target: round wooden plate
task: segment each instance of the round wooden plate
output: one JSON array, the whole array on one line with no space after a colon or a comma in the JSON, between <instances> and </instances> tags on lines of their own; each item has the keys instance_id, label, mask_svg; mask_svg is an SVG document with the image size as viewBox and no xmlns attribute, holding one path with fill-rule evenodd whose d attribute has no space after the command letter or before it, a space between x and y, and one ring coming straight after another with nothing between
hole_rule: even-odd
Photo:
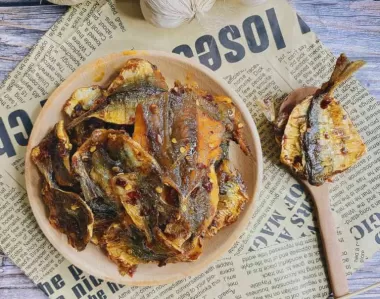
<instances>
[{"instance_id":1,"label":"round wooden plate","mask_svg":"<svg viewBox=\"0 0 380 299\"><path fill-rule=\"evenodd\" d=\"M262 178L262 154L259 136L253 120L246 106L236 93L230 88L226 82L220 79L211 71L205 67L179 55L155 51L128 51L103 57L83 66L77 70L54 91L44 106L35 123L29 142L26 155L26 183L29 200L34 214L41 229L52 244L66 259L84 271L99 278L122 284L143 286L170 283L190 275L198 274L207 266L214 261L222 257L233 245L245 228L253 213L255 199L258 195ZM137 57L145 59L157 65L166 79L169 86L173 86L174 79L184 82L188 76L199 84L200 88L210 91L214 94L225 95L231 98L242 113L245 124L245 134L252 153L252 157L246 157L237 146L232 145L230 151L230 158L241 174L248 188L249 200L248 204L236 223L220 231L216 236L209 240L205 240L203 253L197 261L190 263L169 264L163 267L158 267L154 264L146 265L140 265L133 277L120 275L116 266L94 245L90 243L84 251L78 252L69 245L65 236L54 229L49 223L45 207L41 198L40 176L30 157L31 149L39 143L56 122L62 119L61 109L76 88L93 85L108 86L119 70L128 59Z\"/></svg>"}]
</instances>

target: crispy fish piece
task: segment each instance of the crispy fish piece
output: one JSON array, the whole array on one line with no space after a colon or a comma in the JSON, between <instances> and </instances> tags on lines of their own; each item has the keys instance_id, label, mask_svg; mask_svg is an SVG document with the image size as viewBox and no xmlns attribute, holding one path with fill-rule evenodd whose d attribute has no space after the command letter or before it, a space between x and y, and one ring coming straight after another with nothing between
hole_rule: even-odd
<instances>
[{"instance_id":1,"label":"crispy fish piece","mask_svg":"<svg viewBox=\"0 0 380 299\"><path fill-rule=\"evenodd\" d=\"M197 101L198 96L193 93L185 93L165 93L163 100L156 103L141 105L138 109L138 117L135 123L139 125L136 129L133 138L143 143L156 159L163 171L163 179L166 184L174 188L179 193L181 209L186 210L190 200L190 196L194 189L198 188L203 179L209 179L207 176L211 165L220 157L221 153L220 146L225 129L222 123L209 117L206 113L198 108ZM197 212L201 212L202 209L198 207ZM200 200L201 204L205 200Z\"/></svg>"},{"instance_id":2,"label":"crispy fish piece","mask_svg":"<svg viewBox=\"0 0 380 299\"><path fill-rule=\"evenodd\" d=\"M204 176L200 183L183 202L181 206L182 215L190 225L191 231L197 235L203 236L216 215L219 199L219 189L217 177L214 166L214 163L209 167L209 171L206 176Z\"/></svg>"},{"instance_id":3,"label":"crispy fish piece","mask_svg":"<svg viewBox=\"0 0 380 299\"><path fill-rule=\"evenodd\" d=\"M177 93L192 93L196 95L199 108L207 113L212 118L223 123L225 127L224 141L222 146L224 151L224 157L228 152L228 143L230 139L237 143L245 154L250 154L250 151L243 134L244 123L240 112L229 97L211 94L207 91L201 89L195 84L191 84L183 85L177 80L173 89Z\"/></svg>"},{"instance_id":4,"label":"crispy fish piece","mask_svg":"<svg viewBox=\"0 0 380 299\"><path fill-rule=\"evenodd\" d=\"M73 115L75 106L78 111L88 110L84 113L76 113L81 116L74 120L69 126L70 129L75 127L80 123L88 119L93 118L109 123L119 125L130 125L134 123L136 107L139 103L153 100L155 96L167 90L168 87L163 76L156 66L145 60L139 59L129 59L121 70L119 75L111 84L106 92L96 89L80 89L75 92L65 105L64 110L68 115Z\"/></svg>"},{"instance_id":5,"label":"crispy fish piece","mask_svg":"<svg viewBox=\"0 0 380 299\"><path fill-rule=\"evenodd\" d=\"M100 242L103 234L113 222L118 221L122 214L121 204L111 196L107 196L106 191L101 188L97 183L92 180L90 176L91 168L88 158L89 157L87 151L81 154L77 152L72 159L72 165L74 170L78 177L84 197L84 198L94 215L94 225L92 242L96 244Z\"/></svg>"},{"instance_id":6,"label":"crispy fish piece","mask_svg":"<svg viewBox=\"0 0 380 299\"><path fill-rule=\"evenodd\" d=\"M53 130L49 132L47 136L43 139L39 145L34 148L31 153L31 157L33 161L37 166L40 172L44 177L50 186L52 186L56 183L60 186L73 186L73 180L71 176L70 153L72 146L64 126L64 121L62 120L56 124Z\"/></svg>"},{"instance_id":7,"label":"crispy fish piece","mask_svg":"<svg viewBox=\"0 0 380 299\"><path fill-rule=\"evenodd\" d=\"M144 230L149 238L152 239L150 231L143 217L143 207L148 211L148 207L141 205L138 207L131 204L135 199L137 205L137 193L134 194L130 192L135 186L136 192L145 192L144 202L147 205L152 201L156 193L155 189L162 185L157 174L159 168L156 161L137 143L123 131L99 129L94 131L90 138L82 145L74 155L72 159L72 165L74 170L78 176L84 196L89 205L93 210L95 217L95 230L98 231L98 223L102 229L111 221L114 222L125 212L127 212L138 228ZM155 184L148 185L147 176L153 172L156 176ZM131 173L138 173L142 177L139 181L138 189ZM149 210L154 210L152 206ZM129 190L124 188L132 188ZM150 194L146 194L149 190Z\"/></svg>"},{"instance_id":8,"label":"crispy fish piece","mask_svg":"<svg viewBox=\"0 0 380 299\"><path fill-rule=\"evenodd\" d=\"M307 130L307 115L313 96L310 96L296 106L294 108L291 113L283 135L282 136L282 148L281 152L280 157L281 162L286 165L298 176L303 179L306 179L306 173L305 169L306 161L304 147L303 142L306 130Z\"/></svg>"},{"instance_id":9,"label":"crispy fish piece","mask_svg":"<svg viewBox=\"0 0 380 299\"><path fill-rule=\"evenodd\" d=\"M67 236L70 245L79 251L83 251L92 237L94 221L93 213L88 206L78 194L71 192L64 191L55 187L51 187L46 183L45 183L42 190L42 196L49 212L49 222L53 227Z\"/></svg>"},{"instance_id":10,"label":"crispy fish piece","mask_svg":"<svg viewBox=\"0 0 380 299\"><path fill-rule=\"evenodd\" d=\"M168 205L161 197L165 187L156 173L152 173L149 175L142 175L137 172L131 172L131 173L119 175L113 178L111 182L114 192L119 198L126 212L131 219L133 223L145 236L148 244L153 243L155 227L156 228L164 226L178 213L178 208Z\"/></svg>"},{"instance_id":11,"label":"crispy fish piece","mask_svg":"<svg viewBox=\"0 0 380 299\"><path fill-rule=\"evenodd\" d=\"M118 76L113 81L108 88L107 91L109 95L117 93L121 93L126 91L139 90L145 90L149 94L154 94L168 90L168 87L166 83L165 79L157 67L148 61L141 59L135 58L127 61L125 65L122 68Z\"/></svg>"},{"instance_id":12,"label":"crispy fish piece","mask_svg":"<svg viewBox=\"0 0 380 299\"><path fill-rule=\"evenodd\" d=\"M187 242L183 245L184 251L183 249L183 253L168 258L166 262L169 263L185 262L189 262L197 260L201 254L203 250L203 238L199 236L195 236L186 241Z\"/></svg>"},{"instance_id":13,"label":"crispy fish piece","mask_svg":"<svg viewBox=\"0 0 380 299\"><path fill-rule=\"evenodd\" d=\"M160 100L149 103L142 104L138 108L138 118L136 121L139 125L136 129L133 136L134 140L139 140L153 156L160 166L163 172L163 177L164 183L174 188L182 196L186 196L194 189L196 184L195 179L202 170L198 169L196 165L197 161L196 157L197 135L197 111L195 99L184 95L175 95L171 93L162 93Z\"/></svg>"},{"instance_id":14,"label":"crispy fish piece","mask_svg":"<svg viewBox=\"0 0 380 299\"><path fill-rule=\"evenodd\" d=\"M198 258L202 251L202 245L199 237L203 237L208 227L211 223L215 216L219 199L219 191L217 179L213 164L212 164L208 175L203 178L200 183L187 198L182 199L179 206L180 210L176 217L172 217L170 222L166 224L164 231L157 229L155 230L157 239L171 249L179 254L177 258L171 260L170 262L179 261L190 261Z\"/></svg>"},{"instance_id":15,"label":"crispy fish piece","mask_svg":"<svg viewBox=\"0 0 380 299\"><path fill-rule=\"evenodd\" d=\"M342 172L355 164L358 160L366 151L366 147L357 130L350 119L348 114L337 100L333 96L334 90L357 70L364 65L364 61L358 61L350 62L344 54L338 58L335 69L329 81L323 85L320 91L315 94L308 111L307 124L308 129L304 136L303 142L306 148L305 152L306 164L306 171L309 182L313 185L320 185L337 173Z\"/></svg>"},{"instance_id":16,"label":"crispy fish piece","mask_svg":"<svg viewBox=\"0 0 380 299\"><path fill-rule=\"evenodd\" d=\"M113 195L110 186L110 179L121 170L118 162L112 160L104 149L104 145L107 141L108 131L100 129L94 131L90 138L79 148L72 158L72 167L77 176L80 183L84 198L86 202L90 207L93 212L95 220L94 229L94 236L92 241L96 244L100 241L101 237L106 229L114 222L122 216L122 205ZM118 134L125 134L121 130ZM112 130L111 132L116 132Z\"/></svg>"},{"instance_id":17,"label":"crispy fish piece","mask_svg":"<svg viewBox=\"0 0 380 299\"><path fill-rule=\"evenodd\" d=\"M111 184L114 194L119 197L119 199L132 221L137 228L144 233L147 239L148 243L152 243L152 234L151 230L149 226L148 215L145 215L145 208L141 193L138 186L139 182L139 173L128 173L116 176L112 178Z\"/></svg>"},{"instance_id":18,"label":"crispy fish piece","mask_svg":"<svg viewBox=\"0 0 380 299\"><path fill-rule=\"evenodd\" d=\"M133 276L138 264L156 263L161 264L165 264L165 262L170 255L162 248L157 243L153 248L147 244L143 236L139 230L130 225L131 226L126 227L119 223L112 224L104 236L104 248L109 258L118 265L119 271L122 275L126 275Z\"/></svg>"},{"instance_id":19,"label":"crispy fish piece","mask_svg":"<svg viewBox=\"0 0 380 299\"><path fill-rule=\"evenodd\" d=\"M338 59L334 70L329 81L323 84L321 88L313 96L309 97L294 108L289 117L288 123L285 130L282 142L281 161L302 178L307 178L310 184L315 185L321 185L327 180L331 179L335 174L342 172L355 164L360 157L366 152L366 147L357 130L354 126L347 113L341 105L333 96L333 92L341 83L347 79L358 69L365 64L363 61L350 62L343 53Z\"/></svg>"},{"instance_id":20,"label":"crispy fish piece","mask_svg":"<svg viewBox=\"0 0 380 299\"><path fill-rule=\"evenodd\" d=\"M228 213L236 215L239 209L232 205L228 206L228 211L218 216L220 189L218 175L214 167L227 155L230 139L238 143L245 153L249 153L242 132L243 124L241 115L229 98L211 95L193 85L185 87L177 83L174 89L169 91L164 78L156 66L142 59L130 59L106 90L96 86L81 88L75 91L62 110L71 120L66 129L62 121L31 154L46 181L43 191L43 198L49 209L51 224L68 235L69 243L81 251L90 240L104 250L109 258L118 265L120 273L132 276L138 264L155 263L161 266L167 263L195 261L202 252L202 240L214 224L214 231L232 222L233 216L222 216ZM128 135L132 127L133 139ZM77 194L66 190L78 190ZM232 188L230 193L237 196Z\"/></svg>"},{"instance_id":21,"label":"crispy fish piece","mask_svg":"<svg viewBox=\"0 0 380 299\"><path fill-rule=\"evenodd\" d=\"M143 147L151 153L160 165L168 184L172 184L175 189L184 197L188 196L199 182L198 179L205 175L211 163L215 162L220 157L221 153L219 147L223 140L225 129L221 121L215 120L197 106L198 94L185 92L183 93L163 93L157 101L142 104L137 107L135 130L132 138L144 146Z\"/></svg>"},{"instance_id":22,"label":"crispy fish piece","mask_svg":"<svg viewBox=\"0 0 380 299\"><path fill-rule=\"evenodd\" d=\"M142 91L127 93L117 94L104 98L100 101L90 110L84 113L80 116L75 119L69 124L68 128L71 129L76 127L85 121L91 119L96 119L104 122L109 124L120 125L130 125L134 124L135 120L135 116L136 108L139 103L152 101L158 96L146 94L144 90L140 90Z\"/></svg>"},{"instance_id":23,"label":"crispy fish piece","mask_svg":"<svg viewBox=\"0 0 380 299\"><path fill-rule=\"evenodd\" d=\"M216 215L213 219L211 224L208 228L206 235L208 237L212 237L222 228L235 222L244 208L248 198L247 191L240 174L233 166L229 160L223 160L219 166L217 172L217 179L219 183L219 198Z\"/></svg>"},{"instance_id":24,"label":"crispy fish piece","mask_svg":"<svg viewBox=\"0 0 380 299\"><path fill-rule=\"evenodd\" d=\"M211 117L206 113L200 109L197 109L197 121L198 125L197 136L198 142L197 147L197 151L198 155L197 160L198 163L203 165L208 166L220 159L223 153L222 152L221 144L222 144L225 133L225 127L221 121L216 120Z\"/></svg>"},{"instance_id":25,"label":"crispy fish piece","mask_svg":"<svg viewBox=\"0 0 380 299\"><path fill-rule=\"evenodd\" d=\"M185 255L188 241L192 234L197 235L204 233L215 215L218 201L218 184L213 164L221 155L220 147L225 131L224 124L212 118L198 107L197 102L198 94L185 92L183 93L168 93L164 94L163 100L138 106L137 110L136 127L133 137L146 147L155 158L163 171L163 180L167 185L172 187L174 192L178 193L180 217L167 224L164 230L156 230L156 237L172 249Z\"/></svg>"},{"instance_id":26,"label":"crispy fish piece","mask_svg":"<svg viewBox=\"0 0 380 299\"><path fill-rule=\"evenodd\" d=\"M70 155L71 145L68 136L64 127L64 122L60 121L48 135L43 139L41 143L32 150L31 157L44 178L42 192L42 196L49 212L49 221L54 228L67 235L69 244L79 251L84 249L92 236L94 219L91 211L87 205L77 193L62 190L61 187L73 187L73 181L71 174Z\"/></svg>"},{"instance_id":27,"label":"crispy fish piece","mask_svg":"<svg viewBox=\"0 0 380 299\"><path fill-rule=\"evenodd\" d=\"M80 88L74 91L69 100L65 104L63 108L64 113L71 118L75 118L78 117L95 106L97 102L102 100L105 95L104 91L98 86L94 85L94 86Z\"/></svg>"}]
</instances>

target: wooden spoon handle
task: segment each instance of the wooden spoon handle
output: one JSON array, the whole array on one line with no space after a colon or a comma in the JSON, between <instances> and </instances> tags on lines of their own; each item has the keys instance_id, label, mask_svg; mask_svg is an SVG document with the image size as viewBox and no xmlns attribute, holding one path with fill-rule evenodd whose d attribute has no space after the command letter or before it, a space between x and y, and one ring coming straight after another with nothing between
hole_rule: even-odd
<instances>
[{"instance_id":1,"label":"wooden spoon handle","mask_svg":"<svg viewBox=\"0 0 380 299\"><path fill-rule=\"evenodd\" d=\"M341 245L338 239L336 231L336 226L330 206L328 187L326 186L316 187L306 183L309 190L314 199L318 214L320 231L326 258L330 284L335 298L337 298L349 294L349 289L341 254Z\"/></svg>"}]
</instances>

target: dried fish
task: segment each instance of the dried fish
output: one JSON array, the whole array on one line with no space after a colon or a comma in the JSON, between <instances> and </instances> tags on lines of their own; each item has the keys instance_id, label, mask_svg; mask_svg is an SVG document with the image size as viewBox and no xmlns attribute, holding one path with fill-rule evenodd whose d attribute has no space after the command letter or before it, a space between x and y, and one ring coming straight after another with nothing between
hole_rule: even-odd
<instances>
[{"instance_id":1,"label":"dried fish","mask_svg":"<svg viewBox=\"0 0 380 299\"><path fill-rule=\"evenodd\" d=\"M125 65L118 76L105 91L97 86L82 88L75 91L63 109L71 120L67 127L61 121L32 152L32 158L44 177L43 198L50 212L50 221L55 228L67 235L71 246L83 251L89 241L102 248L110 259L118 265L121 274L133 275L138 264L155 263L161 266L167 263L195 261L203 251L203 238L236 220L244 205L244 190L242 181L234 169L230 171L231 189L225 197L220 191L227 188L219 173L226 164L222 159L228 155L229 142L234 139L245 153L250 153L242 134L244 126L239 112L228 97L214 96L193 86L185 87L179 83L169 92L164 78L156 66L145 60L131 59ZM230 204L222 203L229 200L229 196L235 196Z\"/></svg>"},{"instance_id":2,"label":"dried fish","mask_svg":"<svg viewBox=\"0 0 380 299\"><path fill-rule=\"evenodd\" d=\"M347 79L359 68L364 65L364 61L358 61L350 62L343 53L338 59L334 70L328 82L324 83L320 89L313 95L308 97L299 104L291 111L282 139L281 162L288 166L295 173L300 177L308 180L311 185L320 185L329 180L336 174L344 171L356 163L361 156L366 152L366 147L357 130L339 101L333 97L334 90L343 82Z\"/></svg>"}]
</instances>

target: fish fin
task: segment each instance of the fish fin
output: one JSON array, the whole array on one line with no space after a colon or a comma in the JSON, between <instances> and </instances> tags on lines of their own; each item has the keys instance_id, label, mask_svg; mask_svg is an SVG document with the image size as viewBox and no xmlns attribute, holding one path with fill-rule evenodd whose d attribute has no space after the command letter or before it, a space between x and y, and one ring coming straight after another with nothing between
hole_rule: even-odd
<instances>
[{"instance_id":1,"label":"fish fin","mask_svg":"<svg viewBox=\"0 0 380 299\"><path fill-rule=\"evenodd\" d=\"M325 82L320 89L320 93L327 92L327 95L332 97L333 93L338 86L350 77L360 68L365 65L365 61L361 60L354 61L350 61L344 53L342 53L337 60L335 67L329 81Z\"/></svg>"}]
</instances>

